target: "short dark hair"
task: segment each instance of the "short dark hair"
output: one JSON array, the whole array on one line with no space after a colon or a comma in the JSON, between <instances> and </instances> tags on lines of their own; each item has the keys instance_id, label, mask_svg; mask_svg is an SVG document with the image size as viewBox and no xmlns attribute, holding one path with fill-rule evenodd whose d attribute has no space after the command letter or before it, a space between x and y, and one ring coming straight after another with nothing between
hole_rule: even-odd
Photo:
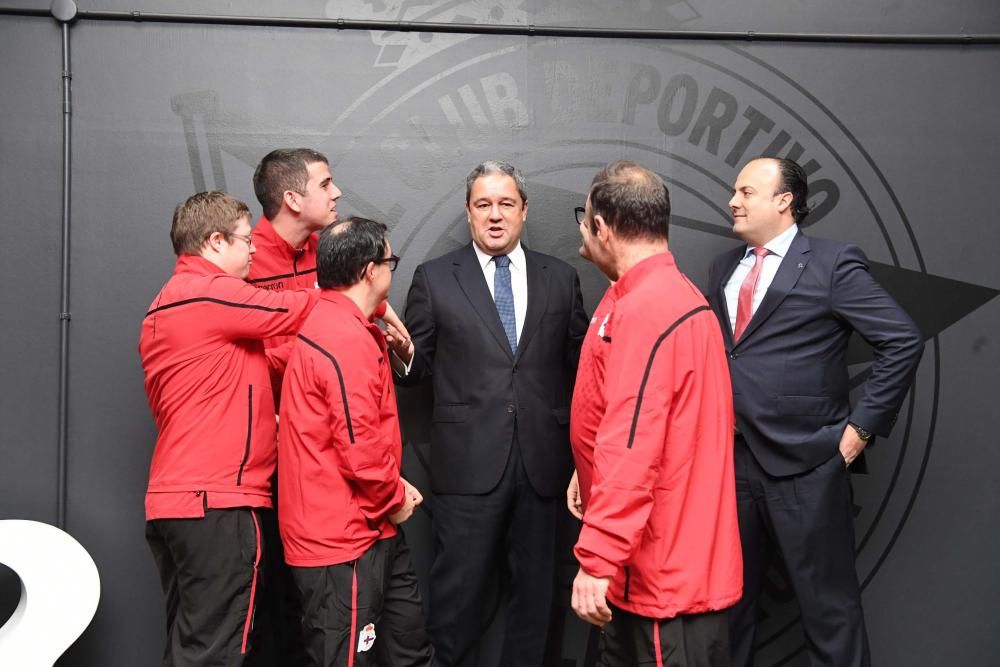
<instances>
[{"instance_id":1,"label":"short dark hair","mask_svg":"<svg viewBox=\"0 0 1000 667\"><path fill-rule=\"evenodd\" d=\"M293 149L276 149L265 156L255 169L253 180L255 194L262 207L264 216L270 219L277 215L281 208L284 192L293 191L304 195L308 180L307 165L319 162L329 164L328 159L322 153L308 148L295 148Z\"/></svg>"},{"instance_id":2,"label":"short dark hair","mask_svg":"<svg viewBox=\"0 0 1000 667\"><path fill-rule=\"evenodd\" d=\"M590 200L592 215L600 215L616 234L624 239L667 240L669 236L669 222L671 209L669 192L661 177L640 164L630 161L622 160L611 162L595 175L590 188ZM591 229L596 232L596 228L591 221Z\"/></svg>"},{"instance_id":3,"label":"short dark hair","mask_svg":"<svg viewBox=\"0 0 1000 667\"><path fill-rule=\"evenodd\" d=\"M466 180L466 204L470 204L471 192L474 182L481 177L493 174L500 174L510 176L514 181L523 204L527 202L527 198L525 181L522 175L518 169L509 163L495 160L487 160L476 166L468 176Z\"/></svg>"},{"instance_id":4,"label":"short dark hair","mask_svg":"<svg viewBox=\"0 0 1000 667\"><path fill-rule=\"evenodd\" d=\"M770 156L764 156L758 159L768 159L777 162L780 178L777 191L773 195L778 195L787 192L791 193L793 197L791 207L793 218L796 224L801 223L811 210L808 204L808 177L803 168L796 162L789 159Z\"/></svg>"},{"instance_id":5,"label":"short dark hair","mask_svg":"<svg viewBox=\"0 0 1000 667\"><path fill-rule=\"evenodd\" d=\"M224 192L218 191L211 191L195 194L176 207L173 216L170 235L175 255L198 255L207 239L215 232L223 234L228 240L241 219L250 217L250 210L245 203Z\"/></svg>"},{"instance_id":6,"label":"short dark hair","mask_svg":"<svg viewBox=\"0 0 1000 667\"><path fill-rule=\"evenodd\" d=\"M317 254L317 274L319 287L324 288L348 287L359 282L368 263L383 259L386 248L387 225L362 217L350 217L325 228L320 235Z\"/></svg>"}]
</instances>

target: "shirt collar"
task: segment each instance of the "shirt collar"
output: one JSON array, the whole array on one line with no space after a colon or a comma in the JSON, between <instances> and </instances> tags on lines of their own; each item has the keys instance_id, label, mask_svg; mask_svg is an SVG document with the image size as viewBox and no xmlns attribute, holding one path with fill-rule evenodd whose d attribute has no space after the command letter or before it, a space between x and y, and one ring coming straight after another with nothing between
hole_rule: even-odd
<instances>
[{"instance_id":1,"label":"shirt collar","mask_svg":"<svg viewBox=\"0 0 1000 667\"><path fill-rule=\"evenodd\" d=\"M516 269L523 270L525 266L525 254L519 240L514 248L507 254L511 264ZM487 265L494 257L483 252L474 241L472 245L480 265L484 272Z\"/></svg>"},{"instance_id":2,"label":"shirt collar","mask_svg":"<svg viewBox=\"0 0 1000 667\"><path fill-rule=\"evenodd\" d=\"M797 224L794 224L777 236L772 239L763 246L772 254L782 258L787 254L792 242L799 230ZM755 246L747 246L745 250L744 259L749 256Z\"/></svg>"}]
</instances>

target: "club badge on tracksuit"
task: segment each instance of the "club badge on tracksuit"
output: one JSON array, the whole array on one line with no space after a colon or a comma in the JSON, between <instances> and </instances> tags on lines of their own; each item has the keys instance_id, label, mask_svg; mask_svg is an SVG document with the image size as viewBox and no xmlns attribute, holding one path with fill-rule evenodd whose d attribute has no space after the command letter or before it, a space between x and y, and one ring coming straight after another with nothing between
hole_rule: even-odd
<instances>
[{"instance_id":1,"label":"club badge on tracksuit","mask_svg":"<svg viewBox=\"0 0 1000 667\"><path fill-rule=\"evenodd\" d=\"M369 623L361 629L358 644L358 652L366 652L373 646L376 638L375 627L373 623Z\"/></svg>"}]
</instances>

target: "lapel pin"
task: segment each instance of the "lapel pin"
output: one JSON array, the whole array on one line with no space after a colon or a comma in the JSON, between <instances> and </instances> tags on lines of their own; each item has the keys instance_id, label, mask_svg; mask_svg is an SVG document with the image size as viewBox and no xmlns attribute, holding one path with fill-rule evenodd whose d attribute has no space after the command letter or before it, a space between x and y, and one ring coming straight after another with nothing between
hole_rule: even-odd
<instances>
[{"instance_id":1,"label":"lapel pin","mask_svg":"<svg viewBox=\"0 0 1000 667\"><path fill-rule=\"evenodd\" d=\"M801 270L802 269L804 268L804 263L800 262L797 264L797 268Z\"/></svg>"}]
</instances>

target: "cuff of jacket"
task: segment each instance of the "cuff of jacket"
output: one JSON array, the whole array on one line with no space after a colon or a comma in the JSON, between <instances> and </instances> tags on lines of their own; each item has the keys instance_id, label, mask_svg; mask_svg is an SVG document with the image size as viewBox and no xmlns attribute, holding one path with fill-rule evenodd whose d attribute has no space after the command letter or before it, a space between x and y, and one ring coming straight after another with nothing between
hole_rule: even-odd
<instances>
[{"instance_id":1,"label":"cuff of jacket","mask_svg":"<svg viewBox=\"0 0 1000 667\"><path fill-rule=\"evenodd\" d=\"M593 577L602 578L613 578L619 569L619 566L606 560L600 556L589 551L583 547L578 543L574 550L574 554L582 570Z\"/></svg>"},{"instance_id":2,"label":"cuff of jacket","mask_svg":"<svg viewBox=\"0 0 1000 667\"><path fill-rule=\"evenodd\" d=\"M887 414L878 412L859 405L852 410L847 420L860 426L874 435L885 437L889 435L898 418L898 413Z\"/></svg>"}]
</instances>

